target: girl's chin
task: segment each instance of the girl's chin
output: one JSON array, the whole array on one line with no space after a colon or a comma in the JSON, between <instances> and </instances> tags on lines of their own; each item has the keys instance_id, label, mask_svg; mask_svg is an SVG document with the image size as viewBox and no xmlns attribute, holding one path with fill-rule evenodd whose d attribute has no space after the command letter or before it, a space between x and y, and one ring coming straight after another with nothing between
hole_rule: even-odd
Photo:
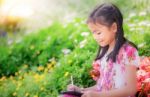
<instances>
[{"instance_id":1,"label":"girl's chin","mask_svg":"<svg viewBox=\"0 0 150 97\"><path fill-rule=\"evenodd\" d=\"M100 43L98 44L102 47L108 46L106 45L108 44Z\"/></svg>"}]
</instances>

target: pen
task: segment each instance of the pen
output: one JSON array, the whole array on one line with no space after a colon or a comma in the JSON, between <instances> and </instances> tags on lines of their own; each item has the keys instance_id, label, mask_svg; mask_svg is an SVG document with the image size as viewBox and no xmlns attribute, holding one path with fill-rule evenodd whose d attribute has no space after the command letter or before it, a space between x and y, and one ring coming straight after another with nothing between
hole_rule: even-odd
<instances>
[{"instance_id":1,"label":"pen","mask_svg":"<svg viewBox=\"0 0 150 97\"><path fill-rule=\"evenodd\" d=\"M73 80L72 74L71 76L71 84L74 85Z\"/></svg>"}]
</instances>

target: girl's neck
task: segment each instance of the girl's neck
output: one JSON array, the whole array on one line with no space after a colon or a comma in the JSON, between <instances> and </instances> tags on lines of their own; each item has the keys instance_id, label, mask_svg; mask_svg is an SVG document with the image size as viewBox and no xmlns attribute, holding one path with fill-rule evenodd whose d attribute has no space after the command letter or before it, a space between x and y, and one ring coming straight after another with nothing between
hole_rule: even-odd
<instances>
[{"instance_id":1,"label":"girl's neck","mask_svg":"<svg viewBox=\"0 0 150 97\"><path fill-rule=\"evenodd\" d=\"M116 43L116 42L115 38L109 45L109 46L108 50L106 54L108 54L112 51L113 51L114 48Z\"/></svg>"}]
</instances>

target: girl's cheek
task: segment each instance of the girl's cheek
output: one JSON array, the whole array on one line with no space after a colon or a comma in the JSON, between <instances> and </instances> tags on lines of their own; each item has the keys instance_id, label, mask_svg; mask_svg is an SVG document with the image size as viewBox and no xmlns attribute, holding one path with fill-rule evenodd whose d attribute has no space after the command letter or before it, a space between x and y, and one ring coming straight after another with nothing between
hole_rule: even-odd
<instances>
[{"instance_id":1,"label":"girl's cheek","mask_svg":"<svg viewBox=\"0 0 150 97\"><path fill-rule=\"evenodd\" d=\"M99 38L97 35L93 35L93 36L96 41L100 39Z\"/></svg>"}]
</instances>

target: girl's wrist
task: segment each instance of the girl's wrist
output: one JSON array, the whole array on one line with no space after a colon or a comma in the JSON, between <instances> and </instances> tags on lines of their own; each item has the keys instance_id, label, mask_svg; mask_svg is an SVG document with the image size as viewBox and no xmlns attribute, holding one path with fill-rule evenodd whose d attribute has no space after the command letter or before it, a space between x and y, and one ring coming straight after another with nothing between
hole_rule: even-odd
<instances>
[{"instance_id":1,"label":"girl's wrist","mask_svg":"<svg viewBox=\"0 0 150 97\"><path fill-rule=\"evenodd\" d=\"M86 91L86 88L80 88L80 92Z\"/></svg>"}]
</instances>

